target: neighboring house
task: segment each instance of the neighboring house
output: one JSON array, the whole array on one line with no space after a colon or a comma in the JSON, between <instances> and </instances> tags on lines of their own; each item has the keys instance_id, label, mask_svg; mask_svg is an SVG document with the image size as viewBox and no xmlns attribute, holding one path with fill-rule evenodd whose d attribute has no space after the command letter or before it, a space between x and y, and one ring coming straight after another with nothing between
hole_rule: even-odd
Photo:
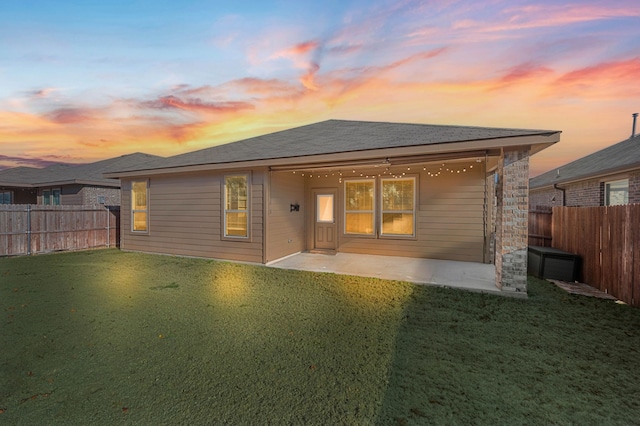
<instances>
[{"instance_id":1,"label":"neighboring house","mask_svg":"<svg viewBox=\"0 0 640 426\"><path fill-rule=\"evenodd\" d=\"M32 204L55 205L120 205L120 182L115 179L109 179L102 177L105 171L114 168L127 167L162 158L157 156L140 153L135 153L92 163L79 165L55 165L44 168L18 167L0 171L0 204Z\"/></svg>"},{"instance_id":2,"label":"neighboring house","mask_svg":"<svg viewBox=\"0 0 640 426\"><path fill-rule=\"evenodd\" d=\"M602 206L635 203L640 203L640 134L608 147L538 176L530 180L530 206L533 210L537 207L568 206Z\"/></svg>"},{"instance_id":3,"label":"neighboring house","mask_svg":"<svg viewBox=\"0 0 640 426\"><path fill-rule=\"evenodd\" d=\"M529 155L558 142L560 131L550 131L329 120L155 161L143 165L115 170L105 176L122 180L121 248L127 250L265 263L303 251L362 253L492 263L493 257L489 248L495 230L495 257L497 286L503 290L526 291L526 264L528 201L527 187ZM491 217L494 193L497 197L496 217Z\"/></svg>"}]
</instances>

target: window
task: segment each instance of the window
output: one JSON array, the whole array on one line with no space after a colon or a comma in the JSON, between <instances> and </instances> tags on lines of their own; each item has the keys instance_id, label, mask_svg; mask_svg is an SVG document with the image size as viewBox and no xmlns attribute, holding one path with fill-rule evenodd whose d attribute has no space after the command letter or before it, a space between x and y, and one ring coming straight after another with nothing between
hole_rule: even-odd
<instances>
[{"instance_id":1,"label":"window","mask_svg":"<svg viewBox=\"0 0 640 426\"><path fill-rule=\"evenodd\" d=\"M12 202L12 191L0 191L0 204L11 204Z\"/></svg>"},{"instance_id":2,"label":"window","mask_svg":"<svg viewBox=\"0 0 640 426\"><path fill-rule=\"evenodd\" d=\"M243 174L241 175L233 175L225 176L224 191L224 236L235 238L249 238L249 201L248 196L249 192L248 185L248 175Z\"/></svg>"},{"instance_id":3,"label":"window","mask_svg":"<svg viewBox=\"0 0 640 426\"><path fill-rule=\"evenodd\" d=\"M43 204L46 205L59 205L61 204L60 199L61 192L60 188L55 188L57 189L47 189L43 190Z\"/></svg>"},{"instance_id":4,"label":"window","mask_svg":"<svg viewBox=\"0 0 640 426\"><path fill-rule=\"evenodd\" d=\"M382 179L381 214L382 218L381 223L381 235L394 235L413 236L415 227L415 178L404 178L400 179Z\"/></svg>"},{"instance_id":5,"label":"window","mask_svg":"<svg viewBox=\"0 0 640 426\"><path fill-rule=\"evenodd\" d=\"M317 222L326 223L334 223L334 194L317 194L317 201L316 203L317 207L316 218Z\"/></svg>"},{"instance_id":6,"label":"window","mask_svg":"<svg viewBox=\"0 0 640 426\"><path fill-rule=\"evenodd\" d=\"M628 179L619 180L605 183L605 205L609 206L618 205L628 204L628 188L629 184Z\"/></svg>"},{"instance_id":7,"label":"window","mask_svg":"<svg viewBox=\"0 0 640 426\"><path fill-rule=\"evenodd\" d=\"M131 194L132 222L132 231L137 232L148 232L148 187L146 179L145 181L132 181Z\"/></svg>"},{"instance_id":8,"label":"window","mask_svg":"<svg viewBox=\"0 0 640 426\"><path fill-rule=\"evenodd\" d=\"M375 201L374 180L359 180L345 181L345 234L374 235L375 224L374 223L375 216L374 211Z\"/></svg>"}]
</instances>

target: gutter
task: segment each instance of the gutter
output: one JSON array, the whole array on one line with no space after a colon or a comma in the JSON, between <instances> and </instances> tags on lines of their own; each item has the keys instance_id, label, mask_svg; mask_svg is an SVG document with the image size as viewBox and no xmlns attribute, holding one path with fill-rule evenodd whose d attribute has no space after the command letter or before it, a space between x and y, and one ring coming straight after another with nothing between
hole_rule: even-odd
<instances>
[{"instance_id":1,"label":"gutter","mask_svg":"<svg viewBox=\"0 0 640 426\"><path fill-rule=\"evenodd\" d=\"M560 187L559 188L558 184L555 184L553 185L554 189L558 190L562 192L562 205L563 207L566 206L566 188Z\"/></svg>"}]
</instances>

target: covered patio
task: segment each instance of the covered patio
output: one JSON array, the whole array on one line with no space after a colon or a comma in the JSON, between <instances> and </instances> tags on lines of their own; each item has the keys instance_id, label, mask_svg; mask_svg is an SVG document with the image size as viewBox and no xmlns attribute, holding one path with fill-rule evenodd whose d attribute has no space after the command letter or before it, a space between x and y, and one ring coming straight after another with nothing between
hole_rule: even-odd
<instances>
[{"instance_id":1,"label":"covered patio","mask_svg":"<svg viewBox=\"0 0 640 426\"><path fill-rule=\"evenodd\" d=\"M495 265L481 263L376 255L345 253L339 252L334 255L311 253L304 252L296 254L268 263L267 266L278 268L351 275L412 282L420 284L433 285L491 294L526 297L526 293L503 291L496 287L495 274Z\"/></svg>"}]
</instances>

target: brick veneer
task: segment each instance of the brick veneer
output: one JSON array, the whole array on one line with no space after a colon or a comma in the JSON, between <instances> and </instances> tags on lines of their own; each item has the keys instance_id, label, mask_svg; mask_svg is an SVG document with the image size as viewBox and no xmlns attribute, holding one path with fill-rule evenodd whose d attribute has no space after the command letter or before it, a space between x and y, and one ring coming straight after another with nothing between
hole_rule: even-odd
<instances>
[{"instance_id":1,"label":"brick veneer","mask_svg":"<svg viewBox=\"0 0 640 426\"><path fill-rule=\"evenodd\" d=\"M604 205L604 182L611 180L616 180L625 178L629 178L629 204L640 203L640 171L635 171L626 175L616 175L609 178L605 177L596 178L579 182L568 184L561 184L557 186L565 189L566 200L564 205L575 207L591 207ZM530 190L529 207L534 210L538 206L562 206L562 192L551 187Z\"/></svg>"},{"instance_id":2,"label":"brick veneer","mask_svg":"<svg viewBox=\"0 0 640 426\"><path fill-rule=\"evenodd\" d=\"M547 187L548 188L536 189L530 190L529 197L529 205L530 209L534 209L538 206L546 206L550 207L557 206L562 206L563 198L563 191Z\"/></svg>"},{"instance_id":3,"label":"brick veneer","mask_svg":"<svg viewBox=\"0 0 640 426\"><path fill-rule=\"evenodd\" d=\"M527 289L527 260L528 230L529 150L515 150L513 151L505 151L498 164L498 181L496 189L497 196L495 265L496 269L496 286L504 291L518 292L526 294Z\"/></svg>"}]
</instances>

